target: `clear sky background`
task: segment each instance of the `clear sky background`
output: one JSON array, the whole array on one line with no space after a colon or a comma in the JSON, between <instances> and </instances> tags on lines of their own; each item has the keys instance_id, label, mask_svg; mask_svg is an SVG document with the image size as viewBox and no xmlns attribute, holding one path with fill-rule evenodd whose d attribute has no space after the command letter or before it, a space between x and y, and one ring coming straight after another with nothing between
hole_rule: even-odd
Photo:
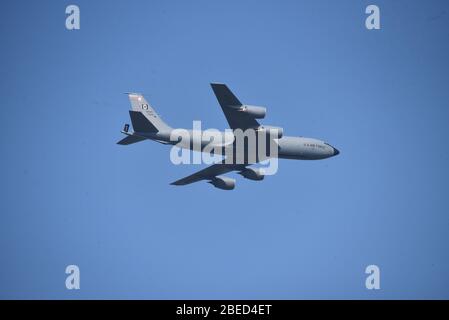
<instances>
[{"instance_id":1,"label":"clear sky background","mask_svg":"<svg viewBox=\"0 0 449 320\"><path fill-rule=\"evenodd\" d=\"M449 1L84 1L10 1L2 3L0 14L0 114L1 118L0 287L0 298L95 298L202 299L215 298L292 299L313 298L372 299L387 298L449 298L449 204L448 200L449 162ZM269 108L264 124L283 126L285 134L320 138L339 148L340 156L320 161L281 161L278 173L258 183L238 177L236 189L227 193L204 182L177 188L168 184L203 167L196 165L175 166L169 160L169 147L148 141L125 147L116 145L124 122L129 124L127 91L145 92L147 99L171 126L191 128L193 120L202 120L205 127L224 129L228 125L208 83L226 82L243 102ZM74 3L81 9L81 30L68 32L65 27L65 6ZM381 9L381 31L368 31L365 27L365 6L374 3ZM65 289L65 267L71 263L81 267L81 290ZM374 263L381 269L381 290L370 291L365 288L365 268Z\"/></svg>"}]
</instances>

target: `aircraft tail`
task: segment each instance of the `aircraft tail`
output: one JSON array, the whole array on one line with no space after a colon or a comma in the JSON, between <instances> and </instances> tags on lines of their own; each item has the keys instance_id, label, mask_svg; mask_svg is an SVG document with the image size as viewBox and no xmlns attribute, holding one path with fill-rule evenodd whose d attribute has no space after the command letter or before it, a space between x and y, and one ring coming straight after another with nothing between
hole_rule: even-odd
<instances>
[{"instance_id":1,"label":"aircraft tail","mask_svg":"<svg viewBox=\"0 0 449 320\"><path fill-rule=\"evenodd\" d=\"M170 131L172 128L167 125L160 117L152 107L141 94L133 93L129 93L128 96L131 104L132 110L129 111L134 131L139 132L149 132Z\"/></svg>"},{"instance_id":2,"label":"aircraft tail","mask_svg":"<svg viewBox=\"0 0 449 320\"><path fill-rule=\"evenodd\" d=\"M149 133L168 132L172 130L159 116L151 106L141 94L133 93L129 93L128 96L131 103L132 110L129 111L130 116L134 131L133 133L128 133L129 126L127 123L121 133L128 135L117 143L121 145L127 145L139 142L147 139L144 133Z\"/></svg>"}]
</instances>

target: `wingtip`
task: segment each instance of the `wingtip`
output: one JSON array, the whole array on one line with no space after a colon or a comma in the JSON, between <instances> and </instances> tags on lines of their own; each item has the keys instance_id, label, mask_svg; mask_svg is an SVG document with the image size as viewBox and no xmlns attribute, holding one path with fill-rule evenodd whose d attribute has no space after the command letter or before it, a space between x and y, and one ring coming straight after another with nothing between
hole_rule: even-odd
<instances>
[{"instance_id":1,"label":"wingtip","mask_svg":"<svg viewBox=\"0 0 449 320\"><path fill-rule=\"evenodd\" d=\"M223 86L227 85L225 83L217 82L211 82L210 84L212 87L217 86L222 86L225 85Z\"/></svg>"}]
</instances>

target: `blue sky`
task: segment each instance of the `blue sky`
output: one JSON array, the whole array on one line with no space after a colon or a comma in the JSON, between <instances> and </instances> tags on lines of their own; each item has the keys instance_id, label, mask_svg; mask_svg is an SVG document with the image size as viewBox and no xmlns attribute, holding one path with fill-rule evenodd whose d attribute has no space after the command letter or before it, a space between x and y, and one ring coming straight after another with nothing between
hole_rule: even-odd
<instances>
[{"instance_id":1,"label":"blue sky","mask_svg":"<svg viewBox=\"0 0 449 320\"><path fill-rule=\"evenodd\" d=\"M74 1L8 1L0 12L0 49L2 135L0 223L1 254L0 298L245 299L329 299L449 298L449 206L448 202L449 38L449 2L443 1ZM281 161L278 173L260 183L239 178L233 192L220 191L205 183L176 188L168 184L203 167L190 165L174 166L169 160L169 147L147 141L124 148L115 144L121 137L120 130L128 118L129 102L123 92L140 91L172 127L192 127L192 120L202 120L205 127L223 129L228 126L208 83L226 82L243 102L269 108L264 124L283 126L285 134L316 137L335 145L341 152L340 156L321 161ZM381 269L381 290L370 291L365 288L365 266L376 263ZM381 9L381 30L369 31L365 28L365 6L374 3ZM81 9L81 30L65 30L65 6L74 3ZM65 268L74 263L81 269L81 290L65 289Z\"/></svg>"}]
</instances>

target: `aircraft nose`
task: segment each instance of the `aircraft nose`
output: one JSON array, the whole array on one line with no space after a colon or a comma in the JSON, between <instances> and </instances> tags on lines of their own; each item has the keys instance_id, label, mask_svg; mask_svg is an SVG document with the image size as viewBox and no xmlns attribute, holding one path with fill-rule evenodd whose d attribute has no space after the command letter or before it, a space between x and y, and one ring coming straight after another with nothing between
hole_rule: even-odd
<instances>
[{"instance_id":1,"label":"aircraft nose","mask_svg":"<svg viewBox=\"0 0 449 320\"><path fill-rule=\"evenodd\" d=\"M340 152L337 148L333 147L334 152L333 155L335 156L340 154Z\"/></svg>"}]
</instances>

